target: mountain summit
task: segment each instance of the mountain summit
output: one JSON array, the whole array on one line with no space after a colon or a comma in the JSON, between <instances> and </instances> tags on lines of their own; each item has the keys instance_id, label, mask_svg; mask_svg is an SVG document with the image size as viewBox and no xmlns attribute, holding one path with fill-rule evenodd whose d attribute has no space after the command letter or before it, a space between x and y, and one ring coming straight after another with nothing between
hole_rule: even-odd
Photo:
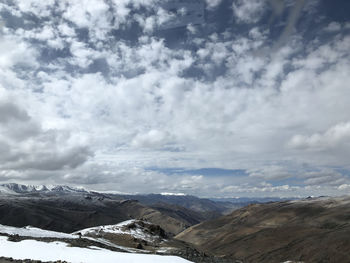
<instances>
[{"instance_id":1,"label":"mountain summit","mask_svg":"<svg viewBox=\"0 0 350 263\"><path fill-rule=\"evenodd\" d=\"M56 194L63 193L88 193L90 192L86 190L81 188L76 188L64 185L52 185L48 186L44 185L28 185L13 183L8 183L6 184L1 184L0 187L0 194L14 195L21 194L45 193L58 193Z\"/></svg>"}]
</instances>

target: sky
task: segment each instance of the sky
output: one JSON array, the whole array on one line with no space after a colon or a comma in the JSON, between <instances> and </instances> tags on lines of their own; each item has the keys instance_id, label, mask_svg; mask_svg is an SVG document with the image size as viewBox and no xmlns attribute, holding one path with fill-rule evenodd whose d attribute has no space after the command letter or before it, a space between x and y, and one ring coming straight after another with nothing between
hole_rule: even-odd
<instances>
[{"instance_id":1,"label":"sky","mask_svg":"<svg viewBox=\"0 0 350 263\"><path fill-rule=\"evenodd\" d=\"M112 191L124 193L183 193L206 197L263 197L268 196L291 197L315 195L341 195L350 193L350 1L345 0L74 0L0 0L0 183L15 182L30 184L64 184L102 191Z\"/></svg>"}]
</instances>

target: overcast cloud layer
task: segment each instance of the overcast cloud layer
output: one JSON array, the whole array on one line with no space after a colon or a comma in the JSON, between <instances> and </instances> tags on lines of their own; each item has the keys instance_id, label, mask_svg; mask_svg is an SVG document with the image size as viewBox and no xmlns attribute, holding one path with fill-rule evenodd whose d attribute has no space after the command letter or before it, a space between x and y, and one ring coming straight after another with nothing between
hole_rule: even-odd
<instances>
[{"instance_id":1,"label":"overcast cloud layer","mask_svg":"<svg viewBox=\"0 0 350 263\"><path fill-rule=\"evenodd\" d=\"M130 193L171 192L214 197L340 195L350 192L350 52L350 3L346 0L327 1L305 0L191 0L186 1L140 0L1 0L0 5L0 181L34 184L71 184L97 190L106 190Z\"/></svg>"}]
</instances>

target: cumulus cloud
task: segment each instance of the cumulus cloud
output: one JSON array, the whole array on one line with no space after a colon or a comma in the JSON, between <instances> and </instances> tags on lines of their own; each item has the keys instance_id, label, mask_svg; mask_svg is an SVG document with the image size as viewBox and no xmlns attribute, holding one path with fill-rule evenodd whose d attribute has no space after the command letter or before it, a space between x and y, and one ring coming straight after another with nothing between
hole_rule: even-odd
<instances>
[{"instance_id":1,"label":"cumulus cloud","mask_svg":"<svg viewBox=\"0 0 350 263\"><path fill-rule=\"evenodd\" d=\"M47 179L73 183L95 185L101 189L111 187L138 192L137 181L149 184L147 191L171 192L232 194L274 194L283 193L298 194L326 187L334 188L348 183L343 181L336 185L323 183L327 176L303 178L305 165L319 171L329 166L347 167L349 120L349 39L344 26L332 33L322 30L326 37L303 34L312 30L298 30L301 25L310 26L308 18L300 15L307 9L303 1L211 1L169 2L134 0L112 1L86 1L78 4L73 1L61 1L53 8L52 1L17 1L12 5L2 3L0 8L4 14L0 45L0 110L1 138L0 142L1 178ZM171 167L193 169L208 167L246 170L246 175L238 178L208 177L204 175L179 174L173 175L160 172L149 172L148 167L163 169ZM307 189L283 181L292 178L311 188ZM227 21L222 21L222 8L215 8L224 5L228 8ZM321 20L318 28L326 28L333 21ZM265 15L275 17L265 23L259 23ZM280 185L271 184L278 180L282 181Z\"/></svg>"},{"instance_id":2,"label":"cumulus cloud","mask_svg":"<svg viewBox=\"0 0 350 263\"><path fill-rule=\"evenodd\" d=\"M336 32L340 30L341 28L341 24L336 22L333 22L329 23L325 29L327 31L332 32Z\"/></svg>"},{"instance_id":3,"label":"cumulus cloud","mask_svg":"<svg viewBox=\"0 0 350 263\"><path fill-rule=\"evenodd\" d=\"M165 132L157 130L151 130L144 134L139 134L133 139L132 144L134 147L138 147L143 148L143 147L150 148L167 147L166 146L169 141L169 136L170 135Z\"/></svg>"},{"instance_id":4,"label":"cumulus cloud","mask_svg":"<svg viewBox=\"0 0 350 263\"><path fill-rule=\"evenodd\" d=\"M8 102L7 101L5 102L0 103L0 122L5 123L9 122L10 120L14 120L25 121L29 120L29 117L25 111L20 109L13 104L14 103Z\"/></svg>"},{"instance_id":5,"label":"cumulus cloud","mask_svg":"<svg viewBox=\"0 0 350 263\"><path fill-rule=\"evenodd\" d=\"M292 137L289 143L290 147L299 149L320 150L328 150L337 147L341 146L346 147L350 142L350 122L341 123L331 127L326 131L322 133L316 133L308 136L302 135L296 135Z\"/></svg>"},{"instance_id":6,"label":"cumulus cloud","mask_svg":"<svg viewBox=\"0 0 350 263\"><path fill-rule=\"evenodd\" d=\"M86 146L78 145L72 142L69 132L56 130L44 129L39 120L34 119L29 113L25 107L36 101L30 100L31 97L30 86L25 89L25 81L20 75L22 71L14 71L13 68L22 68L27 71L35 70L40 66L37 61L38 53L34 48L24 42L18 42L15 36L4 35L1 44L3 47L11 47L11 53L5 48L0 53L1 61L0 74L5 76L0 83L0 125L1 163L0 168L2 177L7 179L28 177L24 171L31 170L57 170L74 168L85 162L92 153Z\"/></svg>"},{"instance_id":7,"label":"cumulus cloud","mask_svg":"<svg viewBox=\"0 0 350 263\"><path fill-rule=\"evenodd\" d=\"M207 7L208 9L212 9L218 6L219 6L222 1L223 0L206 0Z\"/></svg>"},{"instance_id":8,"label":"cumulus cloud","mask_svg":"<svg viewBox=\"0 0 350 263\"><path fill-rule=\"evenodd\" d=\"M254 23L258 22L262 15L264 11L266 4L267 3L263 0L245 0L247 1L240 0L236 0L238 1L234 1L233 6L232 4L233 11L238 22L250 23Z\"/></svg>"},{"instance_id":9,"label":"cumulus cloud","mask_svg":"<svg viewBox=\"0 0 350 263\"><path fill-rule=\"evenodd\" d=\"M339 186L338 189L341 190L346 190L350 189L350 184L343 184Z\"/></svg>"},{"instance_id":10,"label":"cumulus cloud","mask_svg":"<svg viewBox=\"0 0 350 263\"><path fill-rule=\"evenodd\" d=\"M38 55L35 49L32 48L28 43L22 42L18 43L16 38L11 36L4 36L6 37L0 35L1 42L0 43L1 52L0 54L0 58L1 73L8 69L15 66L21 66L25 67L34 68L38 67L38 63L35 59Z\"/></svg>"},{"instance_id":11,"label":"cumulus cloud","mask_svg":"<svg viewBox=\"0 0 350 263\"><path fill-rule=\"evenodd\" d=\"M42 1L34 0L23 1L17 0L19 1L15 1L20 11L27 13L30 13L39 17L46 17L51 15L52 13L52 6L54 5L55 1L53 0L49 0L44 3L40 2Z\"/></svg>"},{"instance_id":12,"label":"cumulus cloud","mask_svg":"<svg viewBox=\"0 0 350 263\"><path fill-rule=\"evenodd\" d=\"M0 169L9 171L18 170L22 171L30 169L37 170L50 170L73 169L84 163L92 153L86 146L73 145L69 133L52 130L43 131L39 123L35 122L25 111L12 102L4 101L0 101L0 123L2 124L0 128L1 160Z\"/></svg>"}]
</instances>

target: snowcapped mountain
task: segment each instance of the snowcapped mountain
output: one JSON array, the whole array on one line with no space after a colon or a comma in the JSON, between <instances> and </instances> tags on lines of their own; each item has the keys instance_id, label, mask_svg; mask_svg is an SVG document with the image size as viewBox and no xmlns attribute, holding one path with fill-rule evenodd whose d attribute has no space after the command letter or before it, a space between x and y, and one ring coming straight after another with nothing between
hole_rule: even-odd
<instances>
[{"instance_id":1,"label":"snowcapped mountain","mask_svg":"<svg viewBox=\"0 0 350 263\"><path fill-rule=\"evenodd\" d=\"M57 193L55 194L64 193L88 193L90 192L86 190L81 188L74 188L69 186L61 185L45 186L47 185L26 185L14 183L8 183L6 184L1 184L0 187L0 194L15 195L21 194L42 193Z\"/></svg>"}]
</instances>

